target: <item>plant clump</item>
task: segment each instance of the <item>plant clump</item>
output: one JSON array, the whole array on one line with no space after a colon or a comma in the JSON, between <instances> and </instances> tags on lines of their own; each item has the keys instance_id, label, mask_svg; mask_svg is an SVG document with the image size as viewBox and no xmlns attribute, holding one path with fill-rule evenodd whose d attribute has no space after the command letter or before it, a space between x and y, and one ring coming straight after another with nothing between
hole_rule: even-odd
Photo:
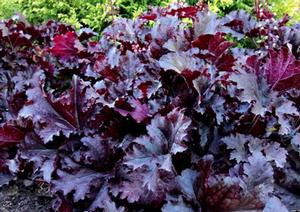
<instances>
[{"instance_id":1,"label":"plant clump","mask_svg":"<svg viewBox=\"0 0 300 212\"><path fill-rule=\"evenodd\" d=\"M299 168L300 156L299 112L300 106L299 82L300 78L299 25L286 26L288 19L275 20L273 14L266 10L260 11L256 18L243 11L234 11L220 19L203 4L192 6L174 4L164 8L154 7L134 20L122 18L116 20L104 30L103 35L99 41L95 41L96 32L85 28L76 32L73 27L53 21L37 26L30 25L23 18L0 22L0 118L0 185L5 184L14 179L26 178L49 184L56 199L53 204L53 209L59 211L83 210L126 211L137 211L145 209L168 211L224 211L241 210L286 211L300 208L299 194L300 178ZM242 47L233 42L247 39L253 43L252 48Z\"/></svg>"}]
</instances>

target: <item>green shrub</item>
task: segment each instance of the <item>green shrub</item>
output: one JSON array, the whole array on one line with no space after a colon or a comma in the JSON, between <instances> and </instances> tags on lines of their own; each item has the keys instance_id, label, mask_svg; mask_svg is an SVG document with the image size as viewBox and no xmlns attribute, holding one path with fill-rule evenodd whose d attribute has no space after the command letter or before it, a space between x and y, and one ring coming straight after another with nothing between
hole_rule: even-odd
<instances>
[{"instance_id":1,"label":"green shrub","mask_svg":"<svg viewBox=\"0 0 300 212\"><path fill-rule=\"evenodd\" d=\"M19 4L18 6L17 0L1 0L0 3L0 19L3 18L1 19L6 19L10 18L13 14L20 11Z\"/></svg>"},{"instance_id":2,"label":"green shrub","mask_svg":"<svg viewBox=\"0 0 300 212\"><path fill-rule=\"evenodd\" d=\"M143 12L150 6L161 6L165 7L169 5L172 1L173 0L117 0L116 4L115 4L119 11L120 16L128 18L134 18L141 14Z\"/></svg>"},{"instance_id":3,"label":"green shrub","mask_svg":"<svg viewBox=\"0 0 300 212\"><path fill-rule=\"evenodd\" d=\"M41 23L47 20L52 19L61 21L72 25L78 28L87 26L97 31L101 31L114 17L115 13L115 10L113 6L114 1L108 0L47 0L18 0L22 12L29 21L33 23Z\"/></svg>"},{"instance_id":4,"label":"green shrub","mask_svg":"<svg viewBox=\"0 0 300 212\"><path fill-rule=\"evenodd\" d=\"M292 24L300 21L300 4L299 0L269 0L270 7L273 12L276 13L277 17L280 18L287 14L292 17L291 24Z\"/></svg>"},{"instance_id":5,"label":"green shrub","mask_svg":"<svg viewBox=\"0 0 300 212\"><path fill-rule=\"evenodd\" d=\"M171 0L98 0L23 0L2 0L0 4L0 18L9 18L14 12L19 11L32 23L42 23L50 19L58 20L75 26L77 29L83 27L89 27L96 31L100 32L117 16L121 16L129 18L135 17L147 9L148 5L156 5L165 6L169 4Z\"/></svg>"},{"instance_id":6,"label":"green shrub","mask_svg":"<svg viewBox=\"0 0 300 212\"><path fill-rule=\"evenodd\" d=\"M275 13L277 18L281 18L285 15L283 14L287 14L292 17L291 23L299 22L300 18L300 4L299 0L273 0L265 1L261 0L260 2L268 2L269 5L264 5L267 6ZM254 6L255 4L255 0L208 0L208 4L209 4L211 10L217 13L221 16L223 16L229 12L233 10L237 10L241 9L245 10L249 12L253 11ZM188 1L192 1L194 0L190 0Z\"/></svg>"},{"instance_id":7,"label":"green shrub","mask_svg":"<svg viewBox=\"0 0 300 212\"><path fill-rule=\"evenodd\" d=\"M0 18L5 19L11 17L16 12L21 12L31 23L42 23L50 19L61 21L75 26L77 29L83 27L89 27L96 31L101 32L112 20L118 16L133 18L145 11L148 5L161 6L166 6L173 0L0 0ZM212 10L222 16L231 11L241 9L252 12L255 0L206 0ZM298 0L269 0L271 10L275 12L278 17L282 17L287 12L293 19L292 23L300 20L300 8ZM195 5L199 0L181 0L187 2L188 4Z\"/></svg>"},{"instance_id":8,"label":"green shrub","mask_svg":"<svg viewBox=\"0 0 300 212\"><path fill-rule=\"evenodd\" d=\"M254 0L209 0L208 3L208 4L210 8L213 12L218 13L218 15L223 16L231 11L235 10L239 10L242 9L248 11L246 12L251 12L253 8L254 4Z\"/></svg>"}]
</instances>

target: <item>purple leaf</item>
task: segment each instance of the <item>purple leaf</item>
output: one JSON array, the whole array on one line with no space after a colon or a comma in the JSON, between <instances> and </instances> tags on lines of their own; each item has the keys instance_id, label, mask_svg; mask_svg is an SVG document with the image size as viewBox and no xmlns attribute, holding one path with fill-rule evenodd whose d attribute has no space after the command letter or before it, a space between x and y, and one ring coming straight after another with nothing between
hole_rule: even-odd
<instances>
[{"instance_id":1,"label":"purple leaf","mask_svg":"<svg viewBox=\"0 0 300 212\"><path fill-rule=\"evenodd\" d=\"M280 91L289 89L294 88L298 88L300 72L300 61L296 60L294 55L290 52L288 48L281 48L279 52L277 52L274 50L270 50L269 53L269 57L270 57L267 62L263 71L268 81L271 85L273 90L274 89Z\"/></svg>"},{"instance_id":2,"label":"purple leaf","mask_svg":"<svg viewBox=\"0 0 300 212\"><path fill-rule=\"evenodd\" d=\"M149 111L146 104L142 104L139 100L132 100L132 105L133 103L134 107L133 111L129 111L122 109L120 109L116 108L115 110L119 112L121 115L125 116L129 115L139 123L143 121L146 117L147 118Z\"/></svg>"},{"instance_id":3,"label":"purple leaf","mask_svg":"<svg viewBox=\"0 0 300 212\"><path fill-rule=\"evenodd\" d=\"M46 93L47 99L53 108L71 124L78 129L82 129L84 124L92 113L99 95L92 88L89 82L82 81L77 75L73 75L71 87L72 86L70 90L65 92L57 98L50 92Z\"/></svg>"},{"instance_id":4,"label":"purple leaf","mask_svg":"<svg viewBox=\"0 0 300 212\"><path fill-rule=\"evenodd\" d=\"M83 47L77 38L74 32L67 32L66 34L62 35L56 35L54 38L54 47L50 50L53 55L56 56L67 59L71 57L76 56L78 52L83 50Z\"/></svg>"},{"instance_id":5,"label":"purple leaf","mask_svg":"<svg viewBox=\"0 0 300 212\"><path fill-rule=\"evenodd\" d=\"M195 171L190 169L187 169L183 171L180 176L177 176L177 180L181 190L184 196L189 199L195 200L196 198L195 192L194 188L196 180L199 174Z\"/></svg>"},{"instance_id":6,"label":"purple leaf","mask_svg":"<svg viewBox=\"0 0 300 212\"><path fill-rule=\"evenodd\" d=\"M272 211L276 210L284 212L288 212L289 211L277 197L271 197L267 202L264 209L263 208L263 212L274 212Z\"/></svg>"},{"instance_id":7,"label":"purple leaf","mask_svg":"<svg viewBox=\"0 0 300 212\"><path fill-rule=\"evenodd\" d=\"M158 62L161 68L165 69L166 70L173 70L180 74L185 70L189 70L193 71L200 65L202 61L192 56L185 52L177 52L175 53L169 53L161 57L159 61Z\"/></svg>"},{"instance_id":8,"label":"purple leaf","mask_svg":"<svg viewBox=\"0 0 300 212\"><path fill-rule=\"evenodd\" d=\"M0 146L1 148L5 147L9 147L14 146L23 141L24 139L24 132L22 131L12 124L6 123L5 123L0 126Z\"/></svg>"},{"instance_id":9,"label":"purple leaf","mask_svg":"<svg viewBox=\"0 0 300 212\"><path fill-rule=\"evenodd\" d=\"M197 17L194 21L193 25L196 38L201 35L208 34L215 34L215 33L223 31L223 27L220 23L220 20L218 19L216 14L210 11L203 11L205 12L201 12L197 13Z\"/></svg>"},{"instance_id":10,"label":"purple leaf","mask_svg":"<svg viewBox=\"0 0 300 212\"><path fill-rule=\"evenodd\" d=\"M235 160L239 163L240 162L246 161L248 157L247 148L247 143L250 141L256 142L259 140L251 136L247 136L240 134L239 134L235 136L232 135L224 138L221 140L226 144L227 148L232 150L230 154L230 159L234 159Z\"/></svg>"},{"instance_id":11,"label":"purple leaf","mask_svg":"<svg viewBox=\"0 0 300 212\"><path fill-rule=\"evenodd\" d=\"M152 118L151 124L147 126L147 130L150 137L155 142L160 145L163 151L169 151L173 154L180 152L186 151L186 146L183 141L188 141L188 136L191 129L191 120L185 116L182 110L175 109L164 117L157 115L153 120ZM144 143L138 143L144 145ZM167 147L169 149L164 149Z\"/></svg>"},{"instance_id":12,"label":"purple leaf","mask_svg":"<svg viewBox=\"0 0 300 212\"><path fill-rule=\"evenodd\" d=\"M234 45L234 43L228 41L224 38L223 37L221 33L217 33L216 35L210 35L208 34L199 36L197 39L192 42L192 46L200 49L202 52L199 53L200 58L211 60L212 62L216 62L223 56L227 49ZM207 52L204 51L205 49Z\"/></svg>"},{"instance_id":13,"label":"purple leaf","mask_svg":"<svg viewBox=\"0 0 300 212\"><path fill-rule=\"evenodd\" d=\"M172 197L171 196L167 197L167 199L168 202L161 208L162 212L167 212L171 211L178 212L192 212L194 211L190 206L185 203L182 197L183 196L177 197Z\"/></svg>"},{"instance_id":14,"label":"purple leaf","mask_svg":"<svg viewBox=\"0 0 300 212\"><path fill-rule=\"evenodd\" d=\"M33 178L41 177L41 178L49 184L52 179L52 175L53 173L56 169L58 165L57 163L58 159L58 155L56 150L51 149L47 149L43 144L43 143L35 134L31 133L27 133L25 137L25 141L21 144L20 151L18 154L18 160L22 161L22 162L26 161L27 164L34 164L32 165L33 173Z\"/></svg>"},{"instance_id":15,"label":"purple leaf","mask_svg":"<svg viewBox=\"0 0 300 212\"><path fill-rule=\"evenodd\" d=\"M300 156L300 134L298 133L294 136L293 137L291 141L292 147L292 148L299 153Z\"/></svg>"},{"instance_id":16,"label":"purple leaf","mask_svg":"<svg viewBox=\"0 0 300 212\"><path fill-rule=\"evenodd\" d=\"M277 167L282 168L283 168L286 162L286 158L287 152L284 148L280 147L280 144L276 142L272 143L265 140L259 139L252 136L248 135L237 134L236 136L231 135L222 139L223 142L227 145L227 149L231 149L232 150L230 154L230 159L235 159L238 163L247 161L250 154L254 154L258 152L264 153L266 160L271 162L274 161Z\"/></svg>"},{"instance_id":17,"label":"purple leaf","mask_svg":"<svg viewBox=\"0 0 300 212\"><path fill-rule=\"evenodd\" d=\"M268 144L264 149L264 152L268 161L275 161L277 167L282 168L284 168L284 166L286 162L288 152L284 148L280 147L279 143Z\"/></svg>"},{"instance_id":18,"label":"purple leaf","mask_svg":"<svg viewBox=\"0 0 300 212\"><path fill-rule=\"evenodd\" d=\"M273 169L271 165L267 162L267 158L263 156L264 155L260 152L254 152L253 155L248 158L248 163L245 163L243 167L245 176L244 176L243 180L248 188L249 191L253 190L254 194L257 193L258 197L259 197L260 201L265 202L269 194L273 192Z\"/></svg>"},{"instance_id":19,"label":"purple leaf","mask_svg":"<svg viewBox=\"0 0 300 212\"><path fill-rule=\"evenodd\" d=\"M251 110L254 114L263 116L268 110L269 110L268 105L270 101L268 97L269 89L269 88L266 83L263 79L258 79L258 78L255 73L248 72L244 69L240 69L238 73L234 73L230 75L229 79L237 84L236 87L237 88L242 90L242 92L238 97L240 101L245 102L252 104L252 108Z\"/></svg>"},{"instance_id":20,"label":"purple leaf","mask_svg":"<svg viewBox=\"0 0 300 212\"><path fill-rule=\"evenodd\" d=\"M275 189L276 189L275 192L274 192L277 197L280 197L280 200L282 204L284 204L285 207L289 209L287 210L295 210L300 207L299 195L295 195L295 194L279 186L276 186Z\"/></svg>"},{"instance_id":21,"label":"purple leaf","mask_svg":"<svg viewBox=\"0 0 300 212\"><path fill-rule=\"evenodd\" d=\"M233 11L228 14L223 18L221 20L221 24L228 27L230 29L226 29L226 33L230 33L233 36L239 39L241 39L246 35L252 33L259 25L259 23L255 21L254 17L253 17L245 11L244 10L240 10L238 11Z\"/></svg>"},{"instance_id":22,"label":"purple leaf","mask_svg":"<svg viewBox=\"0 0 300 212\"><path fill-rule=\"evenodd\" d=\"M96 197L92 203L89 208L89 210L94 211L97 209L102 209L106 212L121 212L125 211L124 207L117 207L116 203L114 202L109 194L109 185L106 183L105 182L98 191Z\"/></svg>"},{"instance_id":23,"label":"purple leaf","mask_svg":"<svg viewBox=\"0 0 300 212\"><path fill-rule=\"evenodd\" d=\"M72 173L68 173L66 172L61 170L57 170L58 180L53 180L52 182L54 191L62 191L63 195L67 195L74 191L73 196L74 202L78 202L80 200L84 200L91 192L92 187L95 186L97 187L102 184L104 175L100 173L84 168L82 168Z\"/></svg>"},{"instance_id":24,"label":"purple leaf","mask_svg":"<svg viewBox=\"0 0 300 212\"><path fill-rule=\"evenodd\" d=\"M36 72L33 78L32 83L32 88L27 90L26 94L28 98L27 104L20 110L19 114L19 118L29 119L33 121L34 127L35 132L43 139L44 143L48 143L52 140L54 136L59 136L61 132L68 137L72 133L75 131L75 127L58 113L55 110L47 100L42 90L40 83L43 79L41 79L41 72Z\"/></svg>"},{"instance_id":25,"label":"purple leaf","mask_svg":"<svg viewBox=\"0 0 300 212\"><path fill-rule=\"evenodd\" d=\"M0 174L0 187L4 185L6 185L11 181L13 180L13 176L9 174L1 173Z\"/></svg>"},{"instance_id":26,"label":"purple leaf","mask_svg":"<svg viewBox=\"0 0 300 212\"><path fill-rule=\"evenodd\" d=\"M278 117L278 121L281 126L280 125L279 133L285 135L283 134L288 134L292 132L293 128L292 124L290 122L292 121L287 117L290 116L294 116L296 117L300 115L297 109L292 101L284 100L284 102L279 102L276 109L276 116ZM279 101L279 98L278 99Z\"/></svg>"}]
</instances>

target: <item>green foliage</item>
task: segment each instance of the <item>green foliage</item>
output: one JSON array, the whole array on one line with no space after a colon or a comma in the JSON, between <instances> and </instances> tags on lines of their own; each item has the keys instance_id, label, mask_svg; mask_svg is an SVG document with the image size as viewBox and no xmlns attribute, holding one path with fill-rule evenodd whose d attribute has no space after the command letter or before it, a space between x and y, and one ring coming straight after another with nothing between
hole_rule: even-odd
<instances>
[{"instance_id":1,"label":"green foliage","mask_svg":"<svg viewBox=\"0 0 300 212\"><path fill-rule=\"evenodd\" d=\"M115 4L119 11L119 13L122 17L133 18L137 17L139 15L146 10L150 6L161 6L165 7L169 5L172 1L173 0L117 0L116 4Z\"/></svg>"},{"instance_id":2,"label":"green foliage","mask_svg":"<svg viewBox=\"0 0 300 212\"><path fill-rule=\"evenodd\" d=\"M266 1L260 0L261 1L259 2L263 4L263 6L267 7L272 10L271 11L275 13L277 18L281 18L286 14L287 14L292 18L290 22L290 24L292 24L300 21L300 1L298 0L270 0ZM247 11L249 12L253 11L255 0L208 0L208 4L211 10L218 14L219 16L223 16L229 12L233 10L238 10L242 9ZM196 0L186 0L192 2Z\"/></svg>"},{"instance_id":3,"label":"green foliage","mask_svg":"<svg viewBox=\"0 0 300 212\"><path fill-rule=\"evenodd\" d=\"M200 1L198 0L185 0L186 3L190 5L195 5Z\"/></svg>"},{"instance_id":4,"label":"green foliage","mask_svg":"<svg viewBox=\"0 0 300 212\"><path fill-rule=\"evenodd\" d=\"M157 6L165 6L172 2L172 0L0 0L0 18L5 19L11 17L16 12L21 12L31 23L42 23L50 19L58 20L75 26L77 29L83 27L89 27L96 31L100 32L115 18L119 16L129 18L135 18L148 8L150 5ZM254 4L255 0L205 0L209 5L212 10L222 16L233 10L243 9L249 12L253 11ZM287 12L293 19L292 24L300 20L300 6L299 0L268 0L271 10L276 13L278 17L282 17ZM195 5L199 0L177 0L180 1L184 1L191 5Z\"/></svg>"},{"instance_id":5,"label":"green foliage","mask_svg":"<svg viewBox=\"0 0 300 212\"><path fill-rule=\"evenodd\" d=\"M172 1L170 0L96 0L22 0L0 0L0 18L8 18L13 15L14 12L21 12L27 19L27 20L33 23L42 23L50 19L58 20L75 26L77 29L83 27L89 27L96 31L101 32L112 20L118 16L133 18L137 16L147 9L149 5L153 5L166 6Z\"/></svg>"},{"instance_id":6,"label":"green foliage","mask_svg":"<svg viewBox=\"0 0 300 212\"><path fill-rule=\"evenodd\" d=\"M254 3L254 0L209 0L208 3L208 4L210 8L213 12L218 13L218 15L223 16L233 10L238 10L242 9L247 11L250 12L252 11Z\"/></svg>"},{"instance_id":7,"label":"green foliage","mask_svg":"<svg viewBox=\"0 0 300 212\"><path fill-rule=\"evenodd\" d=\"M17 0L1 0L0 3L0 18L6 19L9 18L15 13L19 11L20 11L19 4L18 6Z\"/></svg>"},{"instance_id":8,"label":"green foliage","mask_svg":"<svg viewBox=\"0 0 300 212\"><path fill-rule=\"evenodd\" d=\"M275 13L277 18L281 18L286 14L287 14L292 17L291 23L299 22L300 20L300 1L298 0L267 0L269 1L260 0L260 4L261 3ZM208 4L209 4L211 10L217 13L221 16L223 16L229 12L233 10L238 10L242 9L247 11L249 12L253 11L254 6L255 4L255 0L208 0ZM188 1L192 1L194 0L190 0ZM268 5L265 4L268 3Z\"/></svg>"},{"instance_id":9,"label":"green foliage","mask_svg":"<svg viewBox=\"0 0 300 212\"><path fill-rule=\"evenodd\" d=\"M46 0L18 0L19 6L20 4L21 11L30 22L35 23L41 23L47 20L52 19L61 21L72 25L78 28L87 26L97 31L101 31L115 16L116 12L113 3L115 1L107 0Z\"/></svg>"},{"instance_id":10,"label":"green foliage","mask_svg":"<svg viewBox=\"0 0 300 212\"><path fill-rule=\"evenodd\" d=\"M300 1L298 0L269 0L270 7L272 11L276 13L277 17L280 18L287 14L292 17L291 24L300 21Z\"/></svg>"}]
</instances>

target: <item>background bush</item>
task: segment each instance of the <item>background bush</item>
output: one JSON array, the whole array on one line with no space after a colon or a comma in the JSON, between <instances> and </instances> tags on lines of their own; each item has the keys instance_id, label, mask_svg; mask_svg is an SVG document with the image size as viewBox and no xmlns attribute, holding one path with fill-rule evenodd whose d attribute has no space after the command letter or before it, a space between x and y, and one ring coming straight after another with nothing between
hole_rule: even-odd
<instances>
[{"instance_id":1,"label":"background bush","mask_svg":"<svg viewBox=\"0 0 300 212\"><path fill-rule=\"evenodd\" d=\"M20 11L19 5L17 4L16 0L1 0L0 3L0 19L7 19L11 17L14 13Z\"/></svg>"},{"instance_id":2,"label":"background bush","mask_svg":"<svg viewBox=\"0 0 300 212\"><path fill-rule=\"evenodd\" d=\"M0 19L6 19L10 17L16 12L22 13L31 23L42 23L50 19L56 20L73 25L78 29L82 27L89 27L96 31L101 32L115 17L120 16L128 18L134 18L146 10L149 5L158 6L166 6L173 0L62 0L58 1L54 0L0 0ZM251 12L254 6L254 0L206 0L212 10L222 16L231 11L241 9ZM300 20L299 4L298 0L269 0L269 6L273 12L275 12L280 19L286 12L294 19L290 22L293 23ZM195 5L199 0L182 0L191 5Z\"/></svg>"},{"instance_id":3,"label":"background bush","mask_svg":"<svg viewBox=\"0 0 300 212\"><path fill-rule=\"evenodd\" d=\"M209 0L208 3L210 9L221 16L223 16L231 11L236 10L242 9L248 11L246 12L251 12L253 9L254 4L254 0Z\"/></svg>"},{"instance_id":4,"label":"background bush","mask_svg":"<svg viewBox=\"0 0 300 212\"><path fill-rule=\"evenodd\" d=\"M275 13L277 18L281 18L286 14L288 14L292 19L290 23L294 23L300 20L300 2L297 0L274 0L262 1L263 0L259 1L264 4L268 1L268 5L264 5L267 7L273 12ZM211 10L217 13L221 16L223 16L229 12L233 10L237 10L242 9L248 11L246 12L251 12L253 9L255 5L255 0L208 0L208 4L209 4Z\"/></svg>"},{"instance_id":5,"label":"background bush","mask_svg":"<svg viewBox=\"0 0 300 212\"><path fill-rule=\"evenodd\" d=\"M271 9L271 10L276 13L277 17L281 17L285 15L283 14L287 14L292 17L291 23L295 23L300 21L300 2L297 0L271 0L269 1Z\"/></svg>"},{"instance_id":6,"label":"background bush","mask_svg":"<svg viewBox=\"0 0 300 212\"><path fill-rule=\"evenodd\" d=\"M99 32L105 27L118 15L129 18L135 17L136 16L147 9L148 5L155 5L164 6L170 3L170 0L93 0L62 0L58 1L54 0L5 0L0 2L0 18L8 18L14 14L12 13L18 12L22 13L27 19L29 21L33 23L42 23L50 19L58 20L62 22L70 24L76 27L76 28L87 27Z\"/></svg>"}]
</instances>

